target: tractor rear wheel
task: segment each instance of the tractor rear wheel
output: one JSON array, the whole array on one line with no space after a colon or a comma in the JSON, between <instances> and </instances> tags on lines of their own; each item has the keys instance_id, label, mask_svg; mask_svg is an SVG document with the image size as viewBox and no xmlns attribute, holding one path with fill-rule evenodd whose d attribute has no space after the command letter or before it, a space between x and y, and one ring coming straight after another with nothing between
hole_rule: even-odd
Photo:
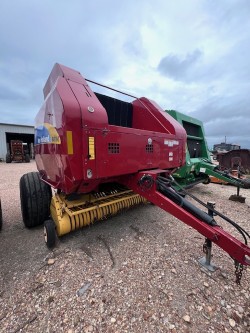
<instances>
[{"instance_id":1,"label":"tractor rear wheel","mask_svg":"<svg viewBox=\"0 0 250 333\"><path fill-rule=\"evenodd\" d=\"M28 163L30 162L30 157L27 153L25 156L25 162Z\"/></svg>"},{"instance_id":2,"label":"tractor rear wheel","mask_svg":"<svg viewBox=\"0 0 250 333\"><path fill-rule=\"evenodd\" d=\"M22 176L20 180L20 190L21 208L24 225L29 228L37 226L43 224L45 220L47 220L50 214L50 204L52 195L50 186L42 181L39 176L39 172L30 172Z\"/></svg>"},{"instance_id":3,"label":"tractor rear wheel","mask_svg":"<svg viewBox=\"0 0 250 333\"><path fill-rule=\"evenodd\" d=\"M50 219L51 220L46 220L44 223L44 236L45 242L48 248L50 248L54 247L56 240L56 234L54 221Z\"/></svg>"},{"instance_id":4,"label":"tractor rear wheel","mask_svg":"<svg viewBox=\"0 0 250 333\"><path fill-rule=\"evenodd\" d=\"M6 156L6 163L11 163L11 157L10 153L7 153Z\"/></svg>"}]
</instances>

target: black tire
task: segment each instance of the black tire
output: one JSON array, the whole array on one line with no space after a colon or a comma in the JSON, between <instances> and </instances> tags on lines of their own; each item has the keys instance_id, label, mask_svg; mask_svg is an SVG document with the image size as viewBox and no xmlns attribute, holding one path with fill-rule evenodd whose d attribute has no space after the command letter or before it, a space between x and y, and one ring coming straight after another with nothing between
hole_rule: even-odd
<instances>
[{"instance_id":1,"label":"black tire","mask_svg":"<svg viewBox=\"0 0 250 333\"><path fill-rule=\"evenodd\" d=\"M23 175L20 180L20 190L21 208L24 225L29 228L37 226L43 224L45 220L49 219L50 211L50 206L51 198L52 194L50 186L42 181L39 176L39 172L32 172Z\"/></svg>"},{"instance_id":2,"label":"black tire","mask_svg":"<svg viewBox=\"0 0 250 333\"><path fill-rule=\"evenodd\" d=\"M209 177L206 178L208 179L206 179L202 182L203 184L208 185L211 181Z\"/></svg>"},{"instance_id":3,"label":"black tire","mask_svg":"<svg viewBox=\"0 0 250 333\"><path fill-rule=\"evenodd\" d=\"M54 247L56 240L56 236L55 225L53 220L46 220L44 223L44 236L45 242L48 248L50 248Z\"/></svg>"},{"instance_id":4,"label":"black tire","mask_svg":"<svg viewBox=\"0 0 250 333\"><path fill-rule=\"evenodd\" d=\"M30 162L30 157L27 153L25 156L25 162L28 163Z\"/></svg>"},{"instance_id":5,"label":"black tire","mask_svg":"<svg viewBox=\"0 0 250 333\"><path fill-rule=\"evenodd\" d=\"M1 199L0 201L0 231L2 228L2 212L1 203Z\"/></svg>"},{"instance_id":6,"label":"black tire","mask_svg":"<svg viewBox=\"0 0 250 333\"><path fill-rule=\"evenodd\" d=\"M7 153L6 156L6 163L11 163L11 157L10 153Z\"/></svg>"}]
</instances>

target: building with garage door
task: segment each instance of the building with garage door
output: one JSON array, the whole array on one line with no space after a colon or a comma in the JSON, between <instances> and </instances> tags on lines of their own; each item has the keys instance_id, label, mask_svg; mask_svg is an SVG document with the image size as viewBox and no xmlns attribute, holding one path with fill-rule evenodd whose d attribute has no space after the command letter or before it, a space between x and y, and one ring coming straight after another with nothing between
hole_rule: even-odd
<instances>
[{"instance_id":1,"label":"building with garage door","mask_svg":"<svg viewBox=\"0 0 250 333\"><path fill-rule=\"evenodd\" d=\"M0 160L4 160L4 162L6 158L6 154L9 152L10 148L10 141L13 140L19 140L23 142L24 150L26 154L29 154L30 158L34 158L34 128L33 126L23 125L12 124L0 123Z\"/></svg>"}]
</instances>

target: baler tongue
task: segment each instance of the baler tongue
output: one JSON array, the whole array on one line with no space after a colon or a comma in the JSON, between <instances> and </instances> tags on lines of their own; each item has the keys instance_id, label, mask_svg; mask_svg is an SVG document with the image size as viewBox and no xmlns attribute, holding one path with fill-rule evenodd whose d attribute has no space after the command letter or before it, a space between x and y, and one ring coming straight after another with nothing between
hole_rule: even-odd
<instances>
[{"instance_id":1,"label":"baler tongue","mask_svg":"<svg viewBox=\"0 0 250 333\"><path fill-rule=\"evenodd\" d=\"M201 264L212 271L216 269L211 263L211 253L212 243L214 243L228 253L234 259L236 279L237 284L240 284L242 274L243 266L250 266L250 250L248 243L250 236L242 227L218 211L214 209L215 203L210 202L206 204L184 189L177 183L178 187L182 189L184 194L188 194L193 199L208 209L208 213L206 213L194 205L177 192L172 185L176 181L163 170L159 169L160 170L142 171L132 177L129 180L123 179L133 191L143 196L150 201L164 210L198 231L205 236L205 244L202 248L206 255L200 262ZM240 241L230 234L222 229L220 225L219 226L213 218L217 215L233 226L244 239L244 243Z\"/></svg>"}]
</instances>

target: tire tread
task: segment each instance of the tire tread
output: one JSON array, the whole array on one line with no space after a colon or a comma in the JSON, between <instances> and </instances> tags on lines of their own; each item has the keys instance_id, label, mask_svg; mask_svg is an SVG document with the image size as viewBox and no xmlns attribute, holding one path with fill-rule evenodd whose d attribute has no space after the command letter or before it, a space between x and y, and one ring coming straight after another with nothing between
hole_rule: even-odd
<instances>
[{"instance_id":1,"label":"tire tread","mask_svg":"<svg viewBox=\"0 0 250 333\"><path fill-rule=\"evenodd\" d=\"M50 186L43 182L40 178L38 172L30 172L22 176L20 180L20 193L21 205L23 221L26 227L34 227L43 224L46 219L48 219L50 211L49 206L50 208L51 194L51 190Z\"/></svg>"},{"instance_id":2,"label":"tire tread","mask_svg":"<svg viewBox=\"0 0 250 333\"><path fill-rule=\"evenodd\" d=\"M54 247L56 240L56 236L55 225L53 221L54 220L46 220L44 223L44 227L46 230L47 236L47 240L46 244L48 248L50 248Z\"/></svg>"}]
</instances>

